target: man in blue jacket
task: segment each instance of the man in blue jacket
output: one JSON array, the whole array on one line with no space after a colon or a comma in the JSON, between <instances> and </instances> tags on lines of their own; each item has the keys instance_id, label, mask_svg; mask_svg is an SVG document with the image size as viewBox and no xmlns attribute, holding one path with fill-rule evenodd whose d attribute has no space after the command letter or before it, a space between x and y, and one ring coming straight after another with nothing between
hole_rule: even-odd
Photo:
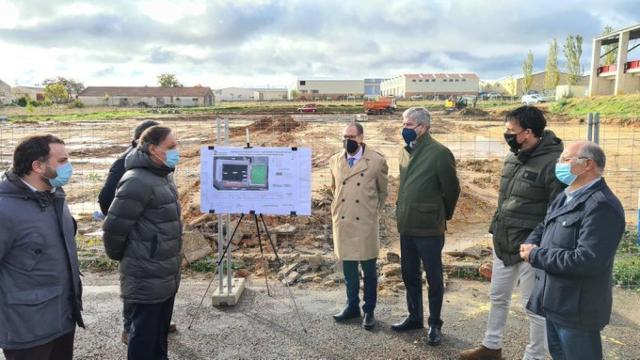
<instances>
[{"instance_id":1,"label":"man in blue jacket","mask_svg":"<svg viewBox=\"0 0 640 360\"><path fill-rule=\"evenodd\" d=\"M82 291L75 242L75 222L69 211L62 188L69 180L72 174L72 168L64 142L53 135L31 136L20 143L14 151L12 168L5 173L0 183L0 345L7 360L65 360L72 359L74 338L76 325L84 326L81 315L82 306L81 299Z\"/></svg>"},{"instance_id":2,"label":"man in blue jacket","mask_svg":"<svg viewBox=\"0 0 640 360\"><path fill-rule=\"evenodd\" d=\"M600 332L609 322L612 308L612 268L616 251L625 228L624 210L620 202L607 185L602 176L605 165L605 154L597 144L590 142L577 142L567 146L561 155L556 166L556 177L569 186L551 204L543 222L537 226L519 250L522 259L529 262L537 270L535 286L527 307L531 311L546 317L547 335L549 350L553 359L603 359Z\"/></svg>"}]
</instances>

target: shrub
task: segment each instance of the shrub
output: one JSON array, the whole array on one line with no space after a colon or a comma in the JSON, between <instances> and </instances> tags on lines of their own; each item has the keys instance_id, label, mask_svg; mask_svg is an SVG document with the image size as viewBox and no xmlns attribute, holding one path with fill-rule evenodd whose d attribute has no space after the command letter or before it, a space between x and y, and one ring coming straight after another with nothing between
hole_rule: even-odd
<instances>
[{"instance_id":1,"label":"shrub","mask_svg":"<svg viewBox=\"0 0 640 360\"><path fill-rule=\"evenodd\" d=\"M70 103L69 103L68 107L71 108L83 108L85 105L81 101L76 99Z\"/></svg>"}]
</instances>

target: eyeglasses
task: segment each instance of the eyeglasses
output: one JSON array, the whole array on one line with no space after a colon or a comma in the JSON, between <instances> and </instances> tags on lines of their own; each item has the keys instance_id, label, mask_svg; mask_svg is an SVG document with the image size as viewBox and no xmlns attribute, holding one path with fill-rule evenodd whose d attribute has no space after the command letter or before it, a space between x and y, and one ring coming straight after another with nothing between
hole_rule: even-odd
<instances>
[{"instance_id":1,"label":"eyeglasses","mask_svg":"<svg viewBox=\"0 0 640 360\"><path fill-rule=\"evenodd\" d=\"M343 135L343 139L347 140L348 139L353 140L357 138L359 136L357 135Z\"/></svg>"},{"instance_id":2,"label":"eyeglasses","mask_svg":"<svg viewBox=\"0 0 640 360\"><path fill-rule=\"evenodd\" d=\"M557 163L564 163L568 162L572 160L593 160L587 157L559 157L557 161Z\"/></svg>"}]
</instances>

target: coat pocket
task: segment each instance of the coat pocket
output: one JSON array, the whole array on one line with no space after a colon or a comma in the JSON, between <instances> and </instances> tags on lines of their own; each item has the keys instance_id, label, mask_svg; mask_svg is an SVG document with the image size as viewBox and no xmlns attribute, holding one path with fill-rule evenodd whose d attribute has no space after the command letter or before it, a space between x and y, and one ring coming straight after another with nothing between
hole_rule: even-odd
<instances>
[{"instance_id":1,"label":"coat pocket","mask_svg":"<svg viewBox=\"0 0 640 360\"><path fill-rule=\"evenodd\" d=\"M415 203L410 205L408 214L407 215L408 219L407 224L409 228L418 229L437 229L441 227L444 222L444 212L442 206L431 203Z\"/></svg>"},{"instance_id":2,"label":"coat pocket","mask_svg":"<svg viewBox=\"0 0 640 360\"><path fill-rule=\"evenodd\" d=\"M565 318L571 318L576 317L579 311L579 307L581 294L581 288L578 281L566 279L559 277L547 274L547 280L546 289L543 301L543 307L546 313L547 312L558 314Z\"/></svg>"},{"instance_id":3,"label":"coat pocket","mask_svg":"<svg viewBox=\"0 0 640 360\"><path fill-rule=\"evenodd\" d=\"M48 287L23 291L13 291L6 294L7 307L4 311L7 319L7 327L9 330L8 340L12 342L29 342L50 335L54 335L62 330L63 310L63 306L61 296L63 290L61 286Z\"/></svg>"},{"instance_id":4,"label":"coat pocket","mask_svg":"<svg viewBox=\"0 0 640 360\"><path fill-rule=\"evenodd\" d=\"M5 260L20 269L27 271L31 271L39 261L44 251L44 241L41 235L37 233L33 233L17 243L15 255L10 258L6 258Z\"/></svg>"}]
</instances>

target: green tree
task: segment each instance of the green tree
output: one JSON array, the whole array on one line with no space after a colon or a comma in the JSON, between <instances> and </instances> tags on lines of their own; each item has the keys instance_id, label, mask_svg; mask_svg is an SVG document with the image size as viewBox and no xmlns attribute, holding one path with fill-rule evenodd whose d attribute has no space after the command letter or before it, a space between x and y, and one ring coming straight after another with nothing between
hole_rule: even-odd
<instances>
[{"instance_id":1,"label":"green tree","mask_svg":"<svg viewBox=\"0 0 640 360\"><path fill-rule=\"evenodd\" d=\"M545 72L544 89L555 89L559 82L560 77L559 75L557 53L557 42L555 38L551 42L549 46L549 50L545 68Z\"/></svg>"},{"instance_id":2,"label":"green tree","mask_svg":"<svg viewBox=\"0 0 640 360\"><path fill-rule=\"evenodd\" d=\"M176 76L175 74L163 73L157 77L158 81L158 84L162 87L182 87L183 85L178 81Z\"/></svg>"},{"instance_id":3,"label":"green tree","mask_svg":"<svg viewBox=\"0 0 640 360\"><path fill-rule=\"evenodd\" d=\"M300 95L300 94L299 90L295 89L293 89L290 91L290 95L291 99L298 99Z\"/></svg>"},{"instance_id":4,"label":"green tree","mask_svg":"<svg viewBox=\"0 0 640 360\"><path fill-rule=\"evenodd\" d=\"M611 45L607 45L603 46L604 55L604 59L603 64L606 65L612 65L616 63L617 57L617 46L613 44L609 44ZM614 32L614 30L611 26L607 25L604 29L602 35L606 35L610 34Z\"/></svg>"},{"instance_id":5,"label":"green tree","mask_svg":"<svg viewBox=\"0 0 640 360\"><path fill-rule=\"evenodd\" d=\"M534 59L533 54L530 50L522 66L523 74L523 90L526 95L531 88L533 80L532 73L533 75L533 65Z\"/></svg>"},{"instance_id":6,"label":"green tree","mask_svg":"<svg viewBox=\"0 0 640 360\"><path fill-rule=\"evenodd\" d=\"M568 35L563 50L565 57L567 61L568 85L575 85L579 82L582 77L583 72L581 67L580 60L582 53L582 45L583 39L581 35L576 35L575 37L572 35Z\"/></svg>"},{"instance_id":7,"label":"green tree","mask_svg":"<svg viewBox=\"0 0 640 360\"><path fill-rule=\"evenodd\" d=\"M64 86L66 90L69 95L76 95L80 93L85 87L82 82L77 81L60 76L59 77L44 80L42 85L46 86L51 84L60 83Z\"/></svg>"},{"instance_id":8,"label":"green tree","mask_svg":"<svg viewBox=\"0 0 640 360\"><path fill-rule=\"evenodd\" d=\"M58 82L59 83L54 83L46 85L45 90L45 97L54 103L63 103L69 101L69 94L66 89L62 83Z\"/></svg>"}]
</instances>

